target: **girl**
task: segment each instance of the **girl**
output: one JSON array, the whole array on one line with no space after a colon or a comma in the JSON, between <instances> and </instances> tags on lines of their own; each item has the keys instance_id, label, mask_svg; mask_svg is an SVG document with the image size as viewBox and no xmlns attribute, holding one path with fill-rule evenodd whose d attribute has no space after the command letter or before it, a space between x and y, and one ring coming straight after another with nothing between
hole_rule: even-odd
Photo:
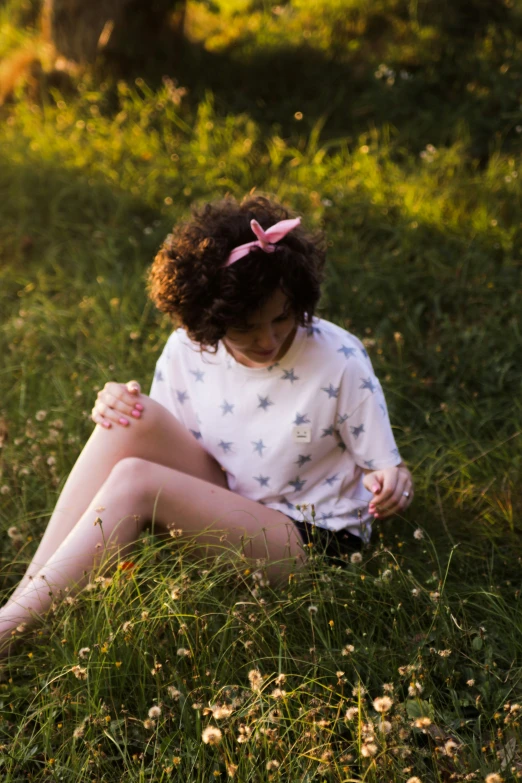
<instances>
[{"instance_id":1,"label":"girl","mask_svg":"<svg viewBox=\"0 0 522 783\"><path fill-rule=\"evenodd\" d=\"M404 510L413 498L412 476L401 460L392 432L383 393L362 343L345 329L313 315L319 300L325 259L324 236L310 233L290 211L271 198L250 195L240 203L231 197L193 209L191 218L175 227L159 251L150 270L149 287L153 302L177 324L158 361L149 397L141 393L138 382L108 382L98 396L91 415L96 427L70 473L41 542L21 582L0 612L0 644L26 628L52 605L52 592L71 586L81 589L90 579L93 569L115 548L123 559L130 553L143 528L152 522L155 533L168 538L173 525L189 535L197 531L202 545L211 546L217 537L204 531L218 525L232 544L242 546L245 557L268 559L268 576L281 580L313 539L329 555L345 559L370 539L372 517L382 518Z\"/></svg>"}]
</instances>

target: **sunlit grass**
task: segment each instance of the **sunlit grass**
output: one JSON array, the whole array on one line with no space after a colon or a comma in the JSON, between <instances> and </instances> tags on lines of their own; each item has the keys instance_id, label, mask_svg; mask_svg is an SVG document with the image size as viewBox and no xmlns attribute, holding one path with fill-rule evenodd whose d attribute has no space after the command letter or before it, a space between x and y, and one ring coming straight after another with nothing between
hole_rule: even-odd
<instances>
[{"instance_id":1,"label":"sunlit grass","mask_svg":"<svg viewBox=\"0 0 522 783\"><path fill-rule=\"evenodd\" d=\"M325 113L312 120L295 105L288 126L289 103L281 106L281 121L267 129L252 111L232 112L211 89L197 102L184 82L81 77L70 90L42 90L40 97L5 105L0 126L0 352L0 526L2 530L1 583L3 602L26 568L67 475L93 426L89 417L96 391L108 380L138 379L147 393L154 364L172 326L146 302L144 273L161 241L191 204L230 193L240 197L255 187L278 196L329 236L329 275L319 313L362 337L385 389L399 448L415 474L416 500L406 517L378 523L373 547L338 571L316 556L279 591L265 581L262 562L254 569L228 550L215 560L201 561L190 542L161 544L147 534L130 562L53 607L45 621L0 670L0 770L5 781L186 779L423 781L479 780L496 773L506 781L521 777L520 736L520 431L520 158L513 141L522 138L522 120L509 107L517 68L492 67L503 32L493 25L472 54L483 63L467 95L499 95L504 133L493 135L487 159L475 154L476 107L471 101L448 139L440 144L435 121L417 111L416 96L389 51L415 60L428 40L437 43L442 32L427 25L428 6L410 5L409 23L389 4L388 45L369 92L390 111L386 122L333 136ZM331 1L320 20L303 1L275 6L228 7L227 20L201 4L192 17L210 32L205 46L227 49L219 37L226 28L239 58L264 45L285 19L287 40L310 28L309 44L328 51L332 21L346 6ZM13 50L30 36L2 13L4 51ZM366 48L369 20L360 3L352 3L348 21ZM407 133L393 122L405 106L414 118ZM517 61L506 31L505 62ZM340 59L356 56L347 36Z\"/></svg>"}]
</instances>

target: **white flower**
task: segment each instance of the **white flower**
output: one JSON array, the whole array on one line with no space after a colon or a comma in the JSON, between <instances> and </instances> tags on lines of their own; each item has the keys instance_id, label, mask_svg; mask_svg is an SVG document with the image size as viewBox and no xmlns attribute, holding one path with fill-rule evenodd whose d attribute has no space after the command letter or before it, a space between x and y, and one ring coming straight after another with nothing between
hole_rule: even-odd
<instances>
[{"instance_id":1,"label":"white flower","mask_svg":"<svg viewBox=\"0 0 522 783\"><path fill-rule=\"evenodd\" d=\"M358 714L358 708L354 707L351 707L346 711L345 715L345 719L348 720L353 720Z\"/></svg>"},{"instance_id":2,"label":"white flower","mask_svg":"<svg viewBox=\"0 0 522 783\"><path fill-rule=\"evenodd\" d=\"M216 727L212 726L207 726L202 733L202 739L205 744L216 745L221 741L222 737L222 733L220 729Z\"/></svg>"},{"instance_id":3,"label":"white flower","mask_svg":"<svg viewBox=\"0 0 522 783\"><path fill-rule=\"evenodd\" d=\"M351 556L349 561L353 564L357 564L361 562L362 560L362 554L359 552L354 552Z\"/></svg>"},{"instance_id":4,"label":"white flower","mask_svg":"<svg viewBox=\"0 0 522 783\"><path fill-rule=\"evenodd\" d=\"M413 536L416 540L421 540L424 538L424 534L421 528L418 528L414 531Z\"/></svg>"},{"instance_id":5,"label":"white flower","mask_svg":"<svg viewBox=\"0 0 522 783\"><path fill-rule=\"evenodd\" d=\"M384 713L390 710L393 704L392 700L387 696L377 697L373 702L374 709L378 712Z\"/></svg>"},{"instance_id":6,"label":"white flower","mask_svg":"<svg viewBox=\"0 0 522 783\"><path fill-rule=\"evenodd\" d=\"M154 718L159 717L161 713L161 709L158 705L154 705L149 709L148 714L149 718Z\"/></svg>"}]
</instances>

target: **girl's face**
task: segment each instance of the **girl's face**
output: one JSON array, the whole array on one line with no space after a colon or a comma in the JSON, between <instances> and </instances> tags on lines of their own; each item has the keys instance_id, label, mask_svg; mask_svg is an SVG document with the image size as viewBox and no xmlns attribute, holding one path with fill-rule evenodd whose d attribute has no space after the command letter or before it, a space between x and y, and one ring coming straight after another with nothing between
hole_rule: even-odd
<instances>
[{"instance_id":1,"label":"girl's face","mask_svg":"<svg viewBox=\"0 0 522 783\"><path fill-rule=\"evenodd\" d=\"M229 327L223 340L225 346L238 362L250 367L261 367L268 366L281 359L289 348L295 335L297 324L295 317L289 308L289 299L279 288L261 309L252 315L244 327Z\"/></svg>"}]
</instances>

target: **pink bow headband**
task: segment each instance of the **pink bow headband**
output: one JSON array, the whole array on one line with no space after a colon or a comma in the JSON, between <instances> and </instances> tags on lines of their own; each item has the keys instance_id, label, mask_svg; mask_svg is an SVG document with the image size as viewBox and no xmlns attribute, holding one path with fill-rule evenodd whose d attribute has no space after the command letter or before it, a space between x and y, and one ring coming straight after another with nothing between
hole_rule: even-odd
<instances>
[{"instance_id":1,"label":"pink bow headband","mask_svg":"<svg viewBox=\"0 0 522 783\"><path fill-rule=\"evenodd\" d=\"M224 266L229 266L248 254L253 249L258 247L268 253L272 253L277 249L274 243L279 241L300 224L301 218L299 217L292 219L282 220L270 227L265 231L255 219L251 220L250 225L253 232L256 236L257 240L238 246L231 251Z\"/></svg>"}]
</instances>

